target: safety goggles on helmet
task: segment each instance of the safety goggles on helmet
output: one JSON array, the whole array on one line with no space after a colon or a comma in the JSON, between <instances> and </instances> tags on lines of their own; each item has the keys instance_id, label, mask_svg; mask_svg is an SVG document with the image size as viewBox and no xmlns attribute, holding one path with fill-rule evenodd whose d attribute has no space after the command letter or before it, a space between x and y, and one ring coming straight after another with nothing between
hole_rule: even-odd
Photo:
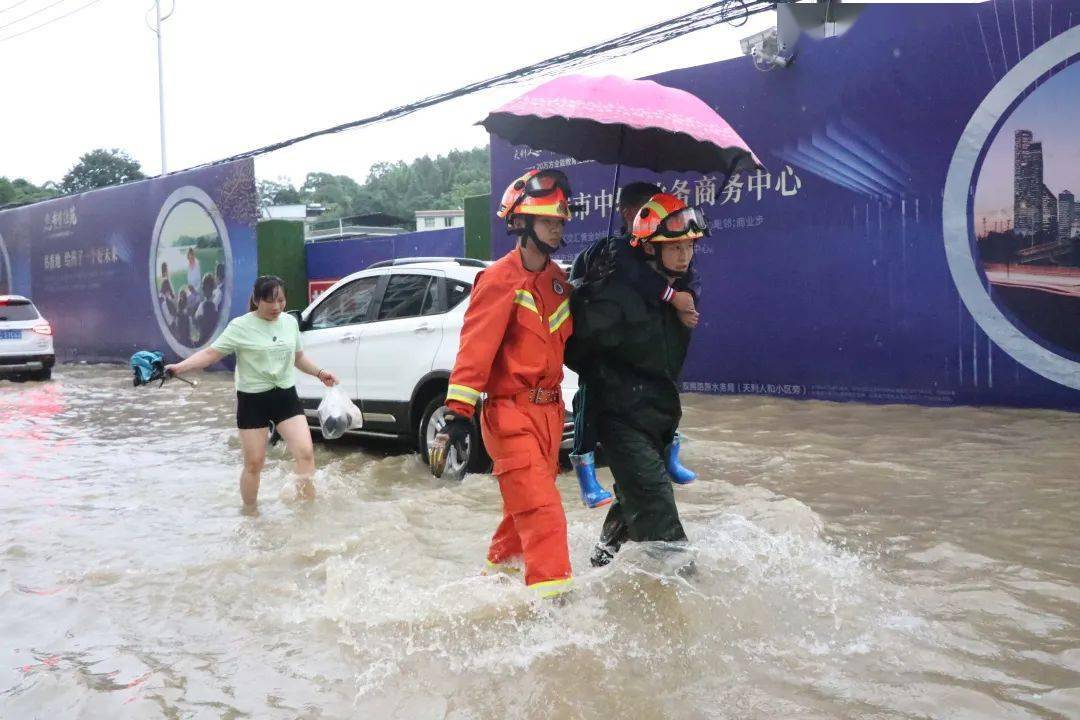
<instances>
[{"instance_id":1,"label":"safety goggles on helmet","mask_svg":"<svg viewBox=\"0 0 1080 720\"><path fill-rule=\"evenodd\" d=\"M660 220L658 227L650 239L656 241L679 239L683 239L690 235L700 236L709 234L708 223L702 211L696 207L686 207L668 215Z\"/></svg>"},{"instance_id":2,"label":"safety goggles on helmet","mask_svg":"<svg viewBox=\"0 0 1080 720\"><path fill-rule=\"evenodd\" d=\"M564 173L558 170L544 170L524 180L520 180L524 194L530 197L544 197L552 194L561 189L567 198L571 195L570 183Z\"/></svg>"},{"instance_id":3,"label":"safety goggles on helmet","mask_svg":"<svg viewBox=\"0 0 1080 720\"><path fill-rule=\"evenodd\" d=\"M571 194L569 182L565 174L557 170L544 170L518 179L511 188L518 195L503 214L507 217L512 216L519 206L528 199L537 199L550 198L562 192L562 198L568 200Z\"/></svg>"},{"instance_id":4,"label":"safety goggles on helmet","mask_svg":"<svg viewBox=\"0 0 1080 720\"><path fill-rule=\"evenodd\" d=\"M642 207L633 221L631 246L636 246L644 242L660 243L682 240L696 240L709 233L708 223L702 211L696 207L689 207L678 197L664 193L653 195Z\"/></svg>"},{"instance_id":5,"label":"safety goggles on helmet","mask_svg":"<svg viewBox=\"0 0 1080 720\"><path fill-rule=\"evenodd\" d=\"M569 182L564 174L557 170L531 170L510 184L503 195L497 215L510 223L514 215L555 217L569 220L572 214L569 205L570 189Z\"/></svg>"}]
</instances>

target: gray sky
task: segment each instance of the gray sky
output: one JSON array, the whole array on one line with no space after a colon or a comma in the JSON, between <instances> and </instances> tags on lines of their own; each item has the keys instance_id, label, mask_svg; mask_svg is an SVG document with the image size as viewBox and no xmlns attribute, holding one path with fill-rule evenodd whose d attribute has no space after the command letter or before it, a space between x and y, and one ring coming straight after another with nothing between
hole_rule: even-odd
<instances>
[{"instance_id":1,"label":"gray sky","mask_svg":"<svg viewBox=\"0 0 1080 720\"><path fill-rule=\"evenodd\" d=\"M507 1L419 2L176 0L176 13L163 25L168 168L181 169L309 131L351 120L609 38L707 4L707 0L543 2L534 9ZM150 175L160 170L155 37L145 24L152 0L102 0L71 16L19 37L4 38L84 5L89 0L63 0L56 6L17 23L13 22L57 0L0 0L0 30L0 67L5 68L3 85L4 109L0 114L0 175L40 182L60 179L81 153L97 147L120 147L133 155ZM308 171L342 172L363 180L370 165L483 144L487 133L472 125L490 109L533 86L533 82L474 95L394 122L311 141L260 159L256 167L260 178L288 177L299 183ZM738 29L723 26L701 31L624 59L593 66L585 72L640 76L738 55L738 39L774 23L774 13L764 13Z\"/></svg>"}]
</instances>

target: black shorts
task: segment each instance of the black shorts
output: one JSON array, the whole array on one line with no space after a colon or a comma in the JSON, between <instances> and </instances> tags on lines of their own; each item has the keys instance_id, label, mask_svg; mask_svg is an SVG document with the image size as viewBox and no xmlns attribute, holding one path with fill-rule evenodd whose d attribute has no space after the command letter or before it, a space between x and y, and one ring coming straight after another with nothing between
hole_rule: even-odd
<instances>
[{"instance_id":1,"label":"black shorts","mask_svg":"<svg viewBox=\"0 0 1080 720\"><path fill-rule=\"evenodd\" d=\"M278 424L282 421L298 415L304 415L304 411L294 386L286 389L277 388L257 393L236 392L237 398L237 410L236 415L237 427L241 429L252 429L267 428L270 423Z\"/></svg>"}]
</instances>

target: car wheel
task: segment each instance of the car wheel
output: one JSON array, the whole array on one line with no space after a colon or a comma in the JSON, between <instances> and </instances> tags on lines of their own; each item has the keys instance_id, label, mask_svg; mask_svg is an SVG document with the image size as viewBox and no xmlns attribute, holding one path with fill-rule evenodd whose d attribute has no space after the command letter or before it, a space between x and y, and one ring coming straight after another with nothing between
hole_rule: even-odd
<instances>
[{"instance_id":1,"label":"car wheel","mask_svg":"<svg viewBox=\"0 0 1080 720\"><path fill-rule=\"evenodd\" d=\"M30 379L38 381L46 381L51 379L52 375L52 368L45 368L38 371L34 371L29 374Z\"/></svg>"},{"instance_id":2,"label":"car wheel","mask_svg":"<svg viewBox=\"0 0 1080 720\"><path fill-rule=\"evenodd\" d=\"M444 477L460 478L464 471L485 473L490 471L491 461L484 448L478 423L474 421L466 445L466 453L464 458L460 457L455 449L451 449ZM443 413L444 396L439 395L429 401L422 414L418 429L418 450L424 463L428 462L428 448L437 433L444 426Z\"/></svg>"}]
</instances>

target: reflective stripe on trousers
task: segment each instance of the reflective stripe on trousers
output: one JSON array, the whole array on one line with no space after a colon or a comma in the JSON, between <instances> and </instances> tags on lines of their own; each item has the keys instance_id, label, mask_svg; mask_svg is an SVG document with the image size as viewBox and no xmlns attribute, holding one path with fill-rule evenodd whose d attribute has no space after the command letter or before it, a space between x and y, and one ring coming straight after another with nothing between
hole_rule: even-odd
<instances>
[{"instance_id":1,"label":"reflective stripe on trousers","mask_svg":"<svg viewBox=\"0 0 1080 720\"><path fill-rule=\"evenodd\" d=\"M495 398L485 404L481 420L481 427L486 447L494 462L494 473L498 479L503 501L503 517L492 539L487 560L500 565L515 557L524 557L525 581L528 586L565 580L571 577L566 520L556 482L559 446L562 436L564 409L561 403L538 405L521 399ZM553 591L556 586L544 586Z\"/></svg>"}]
</instances>

